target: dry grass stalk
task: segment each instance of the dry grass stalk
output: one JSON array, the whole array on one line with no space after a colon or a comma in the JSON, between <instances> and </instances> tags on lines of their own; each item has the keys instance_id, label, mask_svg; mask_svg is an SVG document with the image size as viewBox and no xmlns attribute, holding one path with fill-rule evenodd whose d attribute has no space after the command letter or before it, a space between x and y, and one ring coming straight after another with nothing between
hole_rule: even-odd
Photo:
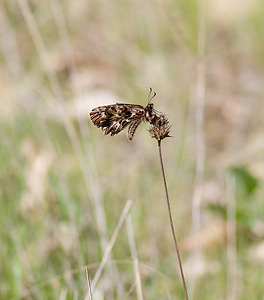
<instances>
[{"instance_id":1,"label":"dry grass stalk","mask_svg":"<svg viewBox=\"0 0 264 300\"><path fill-rule=\"evenodd\" d=\"M128 200L122 212L119 220L117 225L109 242L105 250L103 257L92 282L91 285L93 291L102 273L104 267L108 259L115 242L118 236L119 231L120 231L123 224L126 218L129 211L130 207L132 203L132 200Z\"/></svg>"},{"instance_id":2,"label":"dry grass stalk","mask_svg":"<svg viewBox=\"0 0 264 300\"><path fill-rule=\"evenodd\" d=\"M87 282L89 294L89 300L93 300L93 298L90 279L89 273L87 265L85 269Z\"/></svg>"},{"instance_id":3,"label":"dry grass stalk","mask_svg":"<svg viewBox=\"0 0 264 300\"><path fill-rule=\"evenodd\" d=\"M167 184L166 180L164 167L161 148L161 141L166 138L171 136L169 135L170 131L170 127L169 122L167 118L164 114L160 114L155 120L149 130L149 132L152 138L155 138L158 142L159 155L164 185L167 203L169 218L172 233L176 252L177 257L179 265L181 277L185 294L185 296L186 300L188 300L189 299L182 264L180 252L177 240L172 217L171 208L169 197Z\"/></svg>"},{"instance_id":4,"label":"dry grass stalk","mask_svg":"<svg viewBox=\"0 0 264 300\"><path fill-rule=\"evenodd\" d=\"M131 254L133 261L134 270L135 280L137 295L137 299L139 300L143 300L143 293L142 288L140 271L139 266L139 262L138 260L136 246L134 238L133 226L132 224L131 217L129 214L126 220L127 233L128 235L129 243Z\"/></svg>"}]
</instances>

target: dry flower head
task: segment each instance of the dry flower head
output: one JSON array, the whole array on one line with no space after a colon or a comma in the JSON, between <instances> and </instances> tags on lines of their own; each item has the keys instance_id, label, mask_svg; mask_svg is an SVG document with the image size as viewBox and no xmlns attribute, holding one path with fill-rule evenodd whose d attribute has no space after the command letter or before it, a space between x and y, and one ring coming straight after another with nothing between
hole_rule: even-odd
<instances>
[{"instance_id":1,"label":"dry flower head","mask_svg":"<svg viewBox=\"0 0 264 300\"><path fill-rule=\"evenodd\" d=\"M154 121L153 120L152 125L149 129L149 132L151 137L156 139L159 141L168 137L170 137L170 134L169 136L171 125L170 127L168 119L164 114L160 114L160 115L156 117Z\"/></svg>"}]
</instances>

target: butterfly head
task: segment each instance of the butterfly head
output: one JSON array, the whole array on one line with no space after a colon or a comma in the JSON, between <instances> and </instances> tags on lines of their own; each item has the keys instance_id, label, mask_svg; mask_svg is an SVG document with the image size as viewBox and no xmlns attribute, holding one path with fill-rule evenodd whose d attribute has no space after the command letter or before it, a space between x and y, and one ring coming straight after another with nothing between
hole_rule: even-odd
<instances>
[{"instance_id":1,"label":"butterfly head","mask_svg":"<svg viewBox=\"0 0 264 300\"><path fill-rule=\"evenodd\" d=\"M145 107L145 112L146 120L149 121L153 120L155 116L155 114L153 110L153 105L154 104L150 103Z\"/></svg>"}]
</instances>

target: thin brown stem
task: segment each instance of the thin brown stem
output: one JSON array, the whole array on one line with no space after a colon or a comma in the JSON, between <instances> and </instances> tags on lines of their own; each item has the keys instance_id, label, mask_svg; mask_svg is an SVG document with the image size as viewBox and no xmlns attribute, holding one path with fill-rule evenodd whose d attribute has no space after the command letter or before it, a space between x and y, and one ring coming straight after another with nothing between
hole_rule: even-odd
<instances>
[{"instance_id":1,"label":"thin brown stem","mask_svg":"<svg viewBox=\"0 0 264 300\"><path fill-rule=\"evenodd\" d=\"M186 300L189 300L185 278L183 270L180 252L177 241L175 232L174 225L172 217L171 208L170 204L168 191L166 179L165 174L163 161L161 147L161 140L158 140L158 145L160 161L161 166L162 174L164 185L166 196L167 203L168 209L169 218L171 229L174 241L175 248L179 265L181 277L184 289L185 295Z\"/></svg>"}]
</instances>

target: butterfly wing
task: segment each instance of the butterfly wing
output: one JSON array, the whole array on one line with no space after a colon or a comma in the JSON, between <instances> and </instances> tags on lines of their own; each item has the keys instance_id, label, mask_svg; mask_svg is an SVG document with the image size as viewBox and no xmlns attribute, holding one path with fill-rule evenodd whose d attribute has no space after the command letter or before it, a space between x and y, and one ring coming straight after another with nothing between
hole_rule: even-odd
<instances>
[{"instance_id":1,"label":"butterfly wing","mask_svg":"<svg viewBox=\"0 0 264 300\"><path fill-rule=\"evenodd\" d=\"M132 140L135 132L137 128L141 122L141 120L136 120L134 121L130 124L130 125L128 129L128 139L131 140Z\"/></svg>"},{"instance_id":2,"label":"butterfly wing","mask_svg":"<svg viewBox=\"0 0 264 300\"><path fill-rule=\"evenodd\" d=\"M129 128L128 137L131 140L135 131L137 127L141 122L145 120L145 109L140 105L118 103L114 105L102 106L96 108L91 111L90 116L92 121L95 125L103 130L106 135L109 134L113 135L117 134L125 128L129 124L131 124Z\"/></svg>"}]
</instances>

